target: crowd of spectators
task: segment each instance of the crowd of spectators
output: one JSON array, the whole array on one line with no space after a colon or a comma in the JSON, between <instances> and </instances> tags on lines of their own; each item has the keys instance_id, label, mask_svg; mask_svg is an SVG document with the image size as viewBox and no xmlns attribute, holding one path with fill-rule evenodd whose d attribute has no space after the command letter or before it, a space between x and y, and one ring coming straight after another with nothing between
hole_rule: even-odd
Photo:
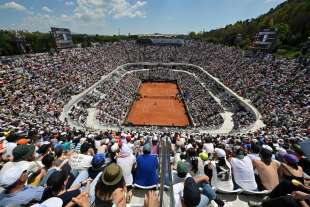
<instances>
[{"instance_id":1,"label":"crowd of spectators","mask_svg":"<svg viewBox=\"0 0 310 207\"><path fill-rule=\"evenodd\" d=\"M191 63L202 67L220 80L238 94L252 101L262 115L267 126L291 128L307 127L309 123L309 87L307 83L309 75L309 68L301 66L293 60L281 59L275 59L243 58L241 50L224 46L204 43L197 41L187 41L183 47L169 46L140 46L131 41L107 43L101 47L81 49L73 49L65 50L55 54L37 54L14 57L9 64L2 64L1 91L1 101L3 114L7 120L22 119L29 121L29 115L32 122L58 122L57 118L60 114L63 106L72 95L79 93L100 79L104 75L124 63L141 61L156 62L170 62ZM237 100L216 84L204 73L194 73L199 74L197 78L201 80L214 95L220 98L224 107L233 111L234 130L248 126L255 121L255 115L239 104ZM84 125L88 113L77 104L71 114L72 119ZM118 124L122 122L123 113L114 115L110 112L106 117L111 117L102 123ZM221 123L222 118L217 115L206 122L200 117L197 125L207 125L211 126ZM101 92L106 95L119 81L112 79L101 85ZM159 79L164 76L169 80L173 75L169 72L167 74L155 72L157 68L149 73L156 76L148 78ZM208 111L216 110L209 98L210 104L206 106ZM180 69L192 72L197 72L190 67ZM161 71L171 71L163 67L157 70ZM195 108L196 114L201 110ZM116 99L121 99L116 95ZM101 119L105 120L105 115ZM44 119L39 121L35 119Z\"/></svg>"},{"instance_id":2,"label":"crowd of spectators","mask_svg":"<svg viewBox=\"0 0 310 207\"><path fill-rule=\"evenodd\" d=\"M108 131L100 133L87 133L80 131L68 130L64 132L49 132L39 133L31 139L17 131L5 132L1 131L1 135L5 140L1 139L1 160L4 162L0 171L0 183L1 187L0 200L1 206L18 206L25 205L29 206L35 203L43 203L52 198L59 198L60 201L58 206L90 206L93 204L96 206L126 206L126 202L130 202L132 194L131 190L135 185L135 188L148 189L156 189L158 182L158 156L159 150L158 139L155 135L147 134L131 133ZM87 204L81 204L77 199L84 195L87 200ZM151 204L145 204L145 206L151 207Z\"/></svg>"},{"instance_id":3,"label":"crowd of spectators","mask_svg":"<svg viewBox=\"0 0 310 207\"><path fill-rule=\"evenodd\" d=\"M31 140L26 133L19 130L11 131L1 131L1 159L3 163L0 172L0 185L3 189L0 195L0 201L2 206L30 205L36 203L43 203L58 198L59 206L70 206L74 205L85 206L124 206L130 202L135 189L142 189L146 194L146 198L151 195L157 206L159 201L157 195L151 191L159 188L159 172L164 168L158 164L161 158L162 141L167 140L172 178L168 186L173 190L175 206L208 206L225 206L218 193L248 192L252 193L264 191L267 196L262 203L250 202L250 206L269 206L273 205L292 206L299 206L301 192L309 193L306 187L310 172L310 161L305 155L301 143L309 138L309 133L301 137L293 137L288 139L276 138L271 138L263 131L243 135L219 136L215 137L207 134L167 133L158 132L120 131L85 132L71 129L65 131L41 132L33 132ZM79 203L80 196L86 200L83 204ZM288 193L296 196L287 196Z\"/></svg>"},{"instance_id":4,"label":"crowd of spectators","mask_svg":"<svg viewBox=\"0 0 310 207\"><path fill-rule=\"evenodd\" d=\"M137 91L141 82L141 80L136 77L132 74L127 74L117 83L113 87L99 103L98 106L100 112L97 117L98 117L100 121L104 124L111 125L121 125L124 121L125 117L137 95Z\"/></svg>"},{"instance_id":5,"label":"crowd of spectators","mask_svg":"<svg viewBox=\"0 0 310 207\"><path fill-rule=\"evenodd\" d=\"M177 79L179 88L180 87L183 98L189 109L189 113L190 113L193 120L195 127L205 126L203 127L217 127L221 125L224 121L220 114L224 110L214 99L209 93L206 88L201 85L198 80L188 74L184 73L179 73Z\"/></svg>"},{"instance_id":6,"label":"crowd of spectators","mask_svg":"<svg viewBox=\"0 0 310 207\"><path fill-rule=\"evenodd\" d=\"M100 132L78 131L59 119L63 107L72 96L80 93L98 81L121 64L140 61L155 62L176 62L191 63L202 67L242 97L248 98L262 114L266 128L253 133L217 136L212 136L205 134L167 134L171 143L171 164L175 206L204 206L214 202L220 206L224 205L215 192L242 190L249 192L266 190L268 197L261 203L249 203L254 206L299 206L300 201L305 205L309 204L309 190L305 185L310 172L309 156L300 144L310 137L309 121L310 117L309 98L310 93L309 74L309 67L302 66L293 60L278 58L273 59L243 58L241 50L220 45L208 44L197 41L187 41L183 47L167 46L140 46L129 41L124 42L107 43L102 47L64 50L53 54L42 53L8 58L7 62L0 63L0 150L1 156L0 185L2 189L0 196L0 206L30 205L36 203L47 206L118 206L125 206L130 200L132 187L151 190L158 188L160 141L164 133L152 131L145 133L143 128L136 128L140 131L104 131ZM127 74L121 79L112 75L106 84L99 85L95 91L86 95L70 112L70 118L83 124L87 116L87 107L98 107L102 113L97 118L106 124L120 124L119 120L123 120L135 96L141 79L132 74ZM205 74L184 66L184 70L197 75L197 80L182 76L178 81L184 96L188 96L188 106L198 121L205 123L204 115L194 113L198 111L205 112L212 117L208 123L218 125L222 120L218 115L221 111L217 104L196 81L200 80L217 97L221 100L223 107L235 112L233 118L236 130L254 122L253 114L248 111L232 96ZM159 206L158 196L152 191L146 193L144 206ZM161 74L151 72L151 77L158 78ZM175 78L174 73L168 72L167 78ZM147 78L146 74L141 73L137 76ZM202 99L207 101L204 109Z\"/></svg>"},{"instance_id":7,"label":"crowd of spectators","mask_svg":"<svg viewBox=\"0 0 310 207\"><path fill-rule=\"evenodd\" d=\"M249 201L249 206L301 206L301 204L308 207L309 201L309 188L306 183L309 178L310 168L309 154L305 156L306 149L300 146L302 142L309 139L309 133L301 138L293 137L289 139L273 138L268 137L263 130L255 133L250 133L245 135L225 136L219 136L213 137L209 135L188 135L176 134L171 138L172 144L173 168L175 168L173 183L178 183L181 177L182 183L189 176L207 176L208 182L216 192L225 193L231 193L244 192L250 194L255 194L255 192L264 192L267 196L260 202ZM205 194L210 200L214 200L220 203L209 187L203 186L203 195L200 196L202 201ZM179 186L174 184L173 189L175 194L179 193ZM188 167L179 167L179 165L184 165ZM185 187L183 183L182 191ZM178 198L177 194L174 198Z\"/></svg>"}]
</instances>

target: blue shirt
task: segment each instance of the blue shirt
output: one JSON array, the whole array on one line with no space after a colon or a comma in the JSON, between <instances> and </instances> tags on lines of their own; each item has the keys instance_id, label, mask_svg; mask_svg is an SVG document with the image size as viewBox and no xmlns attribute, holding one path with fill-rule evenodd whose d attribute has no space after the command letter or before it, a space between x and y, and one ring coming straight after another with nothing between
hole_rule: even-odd
<instances>
[{"instance_id":1,"label":"blue shirt","mask_svg":"<svg viewBox=\"0 0 310 207\"><path fill-rule=\"evenodd\" d=\"M7 194L1 193L0 196L0 206L6 206L6 207L10 206L14 206L18 205L27 204L31 201L33 200L40 201L44 190L44 188L42 187L25 186L23 190L15 193Z\"/></svg>"},{"instance_id":2,"label":"blue shirt","mask_svg":"<svg viewBox=\"0 0 310 207\"><path fill-rule=\"evenodd\" d=\"M154 155L148 155L142 154L144 155L139 155L137 158L137 166L135 174L134 184L138 186L139 187L154 187L157 185L158 181L157 171L158 163L157 157Z\"/></svg>"}]
</instances>

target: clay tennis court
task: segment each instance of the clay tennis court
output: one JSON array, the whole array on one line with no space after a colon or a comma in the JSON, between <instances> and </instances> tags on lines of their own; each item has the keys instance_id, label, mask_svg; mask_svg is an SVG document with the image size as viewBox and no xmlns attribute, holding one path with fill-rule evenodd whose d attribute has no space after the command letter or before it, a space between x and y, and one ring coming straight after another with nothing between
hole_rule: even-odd
<instances>
[{"instance_id":1,"label":"clay tennis court","mask_svg":"<svg viewBox=\"0 0 310 207\"><path fill-rule=\"evenodd\" d=\"M135 125L145 125L168 126L187 126L190 124L185 107L183 102L176 98L179 91L177 85L174 83L148 82L144 82L146 83L142 83L139 89L140 98L135 100L127 117L127 121Z\"/></svg>"}]
</instances>

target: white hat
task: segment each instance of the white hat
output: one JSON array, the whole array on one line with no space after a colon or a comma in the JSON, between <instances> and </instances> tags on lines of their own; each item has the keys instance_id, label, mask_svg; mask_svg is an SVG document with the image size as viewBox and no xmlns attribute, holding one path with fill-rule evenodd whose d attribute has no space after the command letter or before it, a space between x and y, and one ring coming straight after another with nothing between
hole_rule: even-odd
<instances>
[{"instance_id":1,"label":"white hat","mask_svg":"<svg viewBox=\"0 0 310 207\"><path fill-rule=\"evenodd\" d=\"M184 138L180 138L180 139L176 141L176 145L179 147L180 147L184 146L185 140Z\"/></svg>"},{"instance_id":2,"label":"white hat","mask_svg":"<svg viewBox=\"0 0 310 207\"><path fill-rule=\"evenodd\" d=\"M51 197L40 204L35 204L30 207L61 207L63 205L63 201L59 198L55 197Z\"/></svg>"},{"instance_id":3,"label":"white hat","mask_svg":"<svg viewBox=\"0 0 310 207\"><path fill-rule=\"evenodd\" d=\"M62 132L60 135L62 136L67 135L67 132Z\"/></svg>"},{"instance_id":4,"label":"white hat","mask_svg":"<svg viewBox=\"0 0 310 207\"><path fill-rule=\"evenodd\" d=\"M14 155L12 154L14 149L17 145L16 143L11 142L7 142L5 146L6 151L4 152L3 156L6 157L11 157Z\"/></svg>"},{"instance_id":5,"label":"white hat","mask_svg":"<svg viewBox=\"0 0 310 207\"><path fill-rule=\"evenodd\" d=\"M157 135L153 136L152 140L154 141L158 141L158 137L156 136Z\"/></svg>"},{"instance_id":6,"label":"white hat","mask_svg":"<svg viewBox=\"0 0 310 207\"><path fill-rule=\"evenodd\" d=\"M219 148L215 148L215 150L214 150L218 157L224 157L225 158L226 157L226 153L225 150Z\"/></svg>"},{"instance_id":7,"label":"white hat","mask_svg":"<svg viewBox=\"0 0 310 207\"><path fill-rule=\"evenodd\" d=\"M114 152L115 152L119 149L119 145L116 143L114 143L111 147L111 151Z\"/></svg>"},{"instance_id":8,"label":"white hat","mask_svg":"<svg viewBox=\"0 0 310 207\"><path fill-rule=\"evenodd\" d=\"M23 172L27 170L29 167L29 165L19 164L17 164L13 162L8 162L8 163L4 165L0 172L0 185L5 188L10 186L16 182L21 176Z\"/></svg>"},{"instance_id":9,"label":"white hat","mask_svg":"<svg viewBox=\"0 0 310 207\"><path fill-rule=\"evenodd\" d=\"M51 143L48 141L44 141L40 144L45 145L47 145Z\"/></svg>"},{"instance_id":10,"label":"white hat","mask_svg":"<svg viewBox=\"0 0 310 207\"><path fill-rule=\"evenodd\" d=\"M83 144L86 140L86 138L84 137L80 139L80 144Z\"/></svg>"},{"instance_id":11,"label":"white hat","mask_svg":"<svg viewBox=\"0 0 310 207\"><path fill-rule=\"evenodd\" d=\"M89 134L88 133L87 138L94 138L96 136L93 134Z\"/></svg>"},{"instance_id":12,"label":"white hat","mask_svg":"<svg viewBox=\"0 0 310 207\"><path fill-rule=\"evenodd\" d=\"M104 144L109 144L110 140L109 139L105 139L104 142Z\"/></svg>"},{"instance_id":13,"label":"white hat","mask_svg":"<svg viewBox=\"0 0 310 207\"><path fill-rule=\"evenodd\" d=\"M287 151L283 148L279 146L275 148L277 149L276 150L280 153L286 153Z\"/></svg>"},{"instance_id":14,"label":"white hat","mask_svg":"<svg viewBox=\"0 0 310 207\"><path fill-rule=\"evenodd\" d=\"M189 144L185 146L186 150L193 148L192 144Z\"/></svg>"},{"instance_id":15,"label":"white hat","mask_svg":"<svg viewBox=\"0 0 310 207\"><path fill-rule=\"evenodd\" d=\"M271 152L273 152L273 149L268 145L263 145L262 147L270 151Z\"/></svg>"}]
</instances>

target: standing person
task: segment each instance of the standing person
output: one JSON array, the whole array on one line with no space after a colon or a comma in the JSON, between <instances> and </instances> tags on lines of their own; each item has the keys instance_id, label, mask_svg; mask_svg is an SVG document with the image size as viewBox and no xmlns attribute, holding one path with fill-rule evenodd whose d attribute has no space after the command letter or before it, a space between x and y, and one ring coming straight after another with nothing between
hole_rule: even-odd
<instances>
[{"instance_id":1,"label":"standing person","mask_svg":"<svg viewBox=\"0 0 310 207\"><path fill-rule=\"evenodd\" d=\"M137 159L137 167L135 171L135 174L134 185L140 188L149 189L155 188L157 186L158 180L157 172L158 164L157 156L149 154L151 153L151 145L148 143L143 146L143 154L138 156Z\"/></svg>"},{"instance_id":2,"label":"standing person","mask_svg":"<svg viewBox=\"0 0 310 207\"><path fill-rule=\"evenodd\" d=\"M159 152L158 145L159 147L158 142L158 137L155 135L152 139L151 154L156 155L158 155L158 150Z\"/></svg>"},{"instance_id":3,"label":"standing person","mask_svg":"<svg viewBox=\"0 0 310 207\"><path fill-rule=\"evenodd\" d=\"M134 166L136 162L136 158L133 154L132 151L128 145L129 144L123 144L120 152L120 156L118 156L116 160L118 165L122 168L123 174L126 184L127 187L131 187L133 183L133 177L132 172L134 168Z\"/></svg>"}]
</instances>

